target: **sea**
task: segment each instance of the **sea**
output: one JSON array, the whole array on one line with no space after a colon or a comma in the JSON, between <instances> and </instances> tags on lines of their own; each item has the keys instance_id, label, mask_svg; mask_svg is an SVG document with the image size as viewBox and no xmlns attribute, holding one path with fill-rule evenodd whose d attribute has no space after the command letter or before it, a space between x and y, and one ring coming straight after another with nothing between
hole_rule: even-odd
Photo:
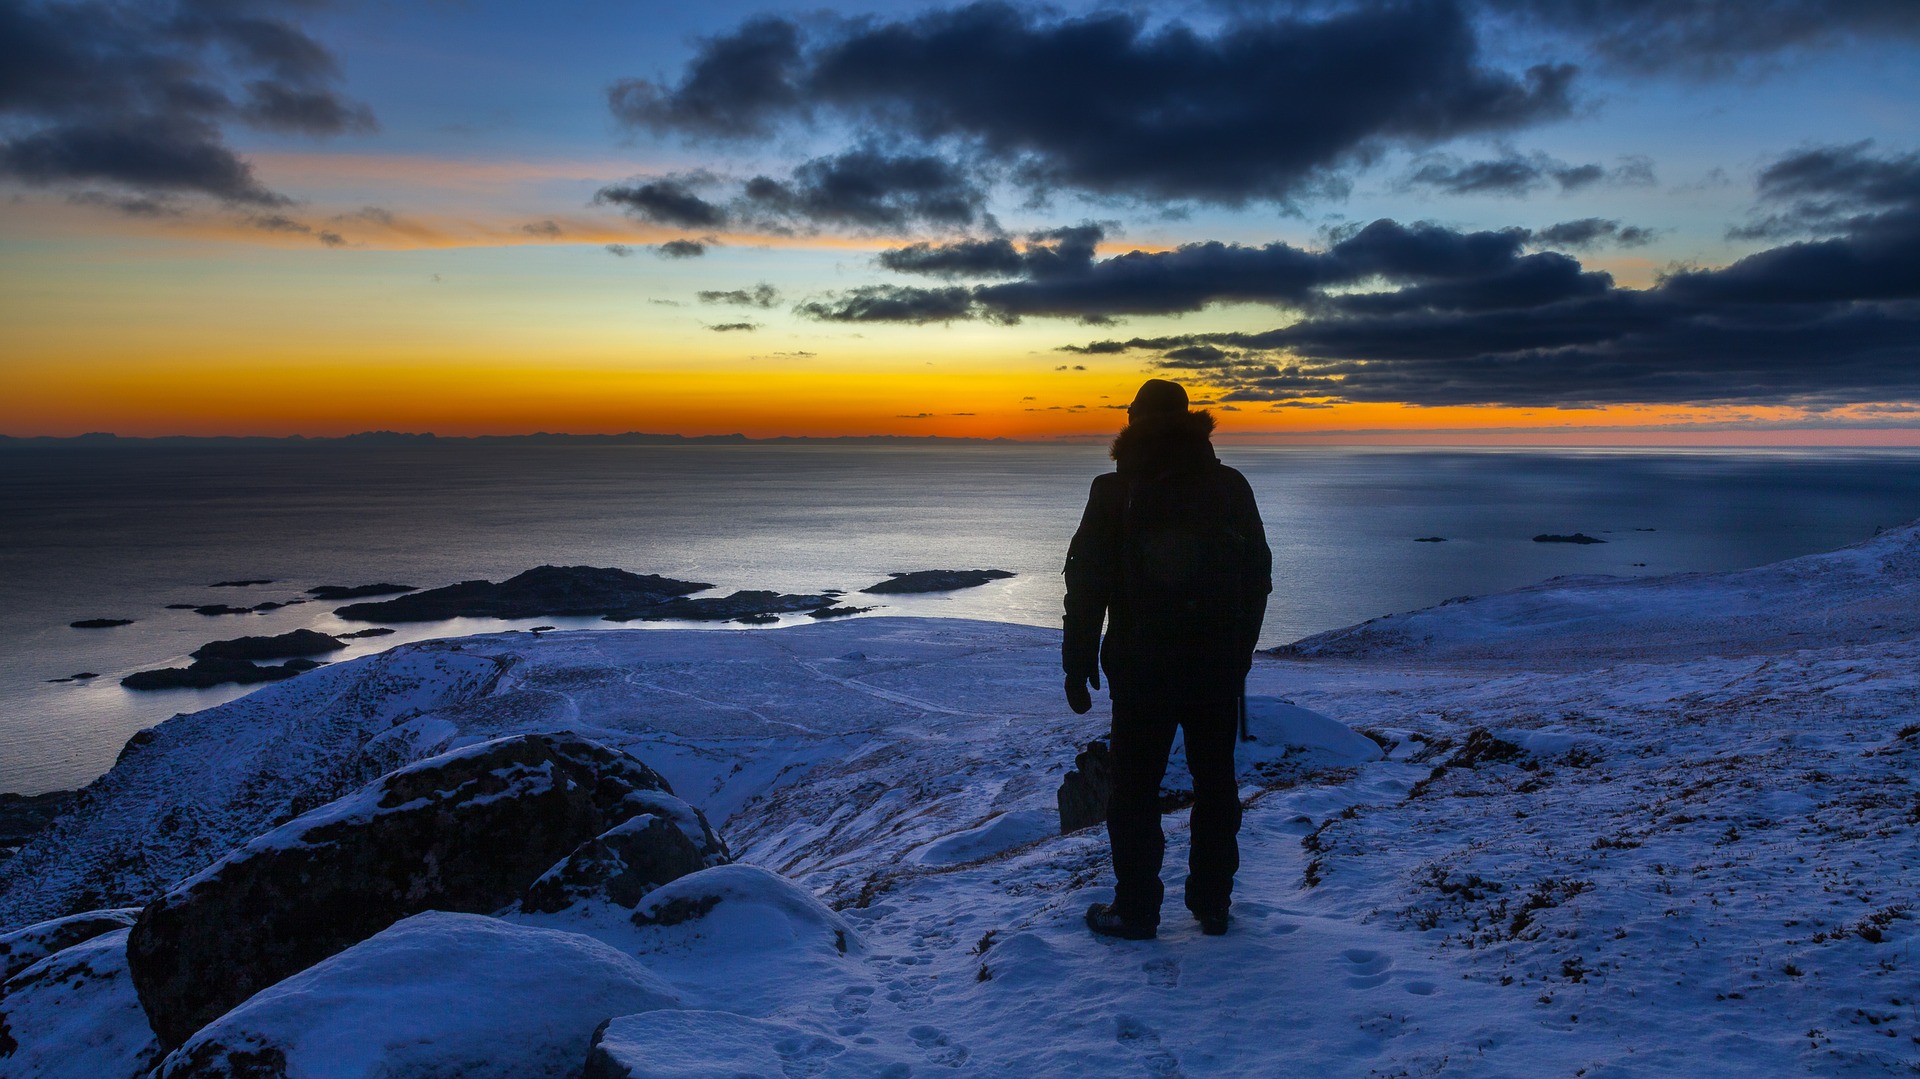
<instances>
[{"instance_id":1,"label":"sea","mask_svg":"<svg viewBox=\"0 0 1920 1079\"><path fill-rule=\"evenodd\" d=\"M1103 445L944 441L619 444L428 443L395 445L312 440L221 445L18 443L0 450L0 792L30 794L83 785L107 770L129 735L173 716L229 701L252 687L134 692L118 685L129 672L181 664L206 641L308 628L337 633L366 627L337 618L330 603L303 602L261 614L206 616L167 605L298 601L313 586L391 582L428 587L477 578L498 580L540 564L608 566L710 583L719 590L856 591L900 571L999 568L1015 576L961 592L847 599L884 615L936 616L1058 626L1062 561L1093 477L1110 467ZM1222 447L1219 454L1252 482L1276 561L1263 645L1274 645L1378 616L1574 574L1649 575L1742 568L1843 546L1920 516L1920 450L1574 450ZM579 619L449 620L355 642L334 660L367 655L406 641L543 625L609 631L688 627ZM812 620L797 614L772 627L710 626L721 632L774 632ZM1583 532L1605 543L1537 543L1535 535ZM69 628L83 618L134 619L113 629Z\"/></svg>"}]
</instances>

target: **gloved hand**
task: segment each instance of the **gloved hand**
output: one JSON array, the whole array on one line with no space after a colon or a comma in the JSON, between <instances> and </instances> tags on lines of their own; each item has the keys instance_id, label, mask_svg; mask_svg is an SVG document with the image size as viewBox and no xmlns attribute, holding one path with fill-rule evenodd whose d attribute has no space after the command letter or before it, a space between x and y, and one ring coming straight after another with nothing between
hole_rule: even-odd
<instances>
[{"instance_id":1,"label":"gloved hand","mask_svg":"<svg viewBox=\"0 0 1920 1079\"><path fill-rule=\"evenodd\" d=\"M1077 714L1084 714L1092 709L1092 699L1088 687L1090 682L1092 689L1100 688L1099 674L1097 667L1084 674L1066 674L1065 679L1065 694L1070 708Z\"/></svg>"}]
</instances>

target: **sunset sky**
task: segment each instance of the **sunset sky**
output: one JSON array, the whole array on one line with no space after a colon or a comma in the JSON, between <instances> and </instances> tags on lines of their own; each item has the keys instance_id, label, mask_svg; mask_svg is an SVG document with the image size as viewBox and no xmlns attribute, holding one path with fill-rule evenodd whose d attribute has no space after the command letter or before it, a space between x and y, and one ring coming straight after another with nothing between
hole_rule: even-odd
<instances>
[{"instance_id":1,"label":"sunset sky","mask_svg":"<svg viewBox=\"0 0 1920 1079\"><path fill-rule=\"evenodd\" d=\"M1217 411L1228 436L1253 440L1920 444L1920 4L1907 0L1470 0L1381 4L1244 0L1126 6L584 2L158 0L146 3L0 1L0 435L623 432L1080 436L1109 432L1142 377L1176 377Z\"/></svg>"}]
</instances>

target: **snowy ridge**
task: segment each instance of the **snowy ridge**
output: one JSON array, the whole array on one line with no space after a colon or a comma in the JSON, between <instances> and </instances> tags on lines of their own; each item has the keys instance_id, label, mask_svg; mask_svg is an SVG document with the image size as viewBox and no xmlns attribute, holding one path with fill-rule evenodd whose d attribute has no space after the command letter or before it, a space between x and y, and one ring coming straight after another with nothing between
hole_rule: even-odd
<instances>
[{"instance_id":1,"label":"snowy ridge","mask_svg":"<svg viewBox=\"0 0 1920 1079\"><path fill-rule=\"evenodd\" d=\"M1681 574L1642 578L1566 577L1495 595L1460 600L1309 637L1277 650L1280 654L1307 657L1407 657L1446 662L1482 660L1583 665L1706 655L1774 654L1844 643L1912 637L1920 632L1920 521L1846 548L1738 572Z\"/></svg>"},{"instance_id":2,"label":"snowy ridge","mask_svg":"<svg viewBox=\"0 0 1920 1079\"><path fill-rule=\"evenodd\" d=\"M1093 831L1060 837L1042 828L1073 750L1106 727L1106 708L1075 718L1058 701L1057 633L1023 627L941 620L881 619L772 631L503 634L411 646L311 674L164 726L95 787L86 805L3 870L0 926L124 899L136 901L261 832L357 773L515 731L570 729L638 755L719 826L739 861L778 872L834 906L852 943L769 965L750 941L662 936L639 957L686 1005L617 1022L608 1037L641 1053L698 1043L745 1066L804 1074L1500 1076L1878 1076L1919 1072L1920 700L1920 531L1911 526L1843 551L1732 574L1548 584L1313 638L1293 658L1259 657L1249 692L1293 702L1254 709L1261 741L1242 760L1246 816L1232 932L1203 938L1178 905L1186 813L1168 815L1170 897L1160 940L1135 944L1093 940L1078 922L1087 902L1108 898L1104 837ZM1374 760L1340 727L1364 732L1384 751Z\"/></svg>"}]
</instances>

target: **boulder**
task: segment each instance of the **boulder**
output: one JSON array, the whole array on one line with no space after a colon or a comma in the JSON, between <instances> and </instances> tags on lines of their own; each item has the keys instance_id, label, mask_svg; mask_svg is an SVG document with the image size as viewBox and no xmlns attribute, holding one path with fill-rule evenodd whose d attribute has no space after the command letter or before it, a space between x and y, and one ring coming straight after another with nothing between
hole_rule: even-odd
<instances>
[{"instance_id":1,"label":"boulder","mask_svg":"<svg viewBox=\"0 0 1920 1079\"><path fill-rule=\"evenodd\" d=\"M909 1061L792 1023L750 1018L724 1011L654 1011L611 1019L595 1036L582 1079L710 1079L717 1076L776 1076L803 1075L819 1079L901 1079L915 1073Z\"/></svg>"},{"instance_id":2,"label":"boulder","mask_svg":"<svg viewBox=\"0 0 1920 1079\"><path fill-rule=\"evenodd\" d=\"M972 569L968 570L929 570L889 574L889 579L860 590L870 594L903 594L951 591L978 586L993 580L1015 577L1014 572L994 569Z\"/></svg>"},{"instance_id":3,"label":"boulder","mask_svg":"<svg viewBox=\"0 0 1920 1079\"><path fill-rule=\"evenodd\" d=\"M632 911L650 891L685 875L732 861L725 845L698 810L671 795L656 792L634 794L628 803L646 808L583 844L534 882L519 906L524 913L558 913L578 904L605 901Z\"/></svg>"},{"instance_id":4,"label":"boulder","mask_svg":"<svg viewBox=\"0 0 1920 1079\"><path fill-rule=\"evenodd\" d=\"M30 966L0 987L0 1075L53 1079L139 1079L147 1074L163 1052L142 1010L130 978L126 959L128 930L122 927L66 948Z\"/></svg>"},{"instance_id":5,"label":"boulder","mask_svg":"<svg viewBox=\"0 0 1920 1079\"><path fill-rule=\"evenodd\" d=\"M263 660L311 656L343 649L347 646L333 636L306 629L298 629L287 633L269 636L249 636L207 643L190 654L194 659Z\"/></svg>"},{"instance_id":6,"label":"boulder","mask_svg":"<svg viewBox=\"0 0 1920 1079\"><path fill-rule=\"evenodd\" d=\"M162 1062L155 1079L288 1079L323 1076L333 1079L385 1079L437 1077L468 1079L567 1079L578 1075L596 1029L613 1016L678 1006L673 990L636 960L586 936L516 925L483 916L433 911L415 915L255 995L197 1032Z\"/></svg>"},{"instance_id":7,"label":"boulder","mask_svg":"<svg viewBox=\"0 0 1920 1079\"><path fill-rule=\"evenodd\" d=\"M636 759L573 734L514 736L454 750L388 774L357 792L308 812L248 843L147 906L133 930L129 955L142 1002L164 1044L177 1046L201 1026L257 992L421 910L495 912L517 901L543 873L582 844L649 807L635 793L670 792L664 779Z\"/></svg>"},{"instance_id":8,"label":"boulder","mask_svg":"<svg viewBox=\"0 0 1920 1079\"><path fill-rule=\"evenodd\" d=\"M595 935L645 963L679 988L690 1007L713 1007L748 1015L767 1015L792 1004L796 986L806 986L809 997L825 998L844 985L870 981L864 965L850 959L863 948L851 925L804 888L765 868L736 863L702 870L659 887L646 896L615 935L610 927L595 929Z\"/></svg>"},{"instance_id":9,"label":"boulder","mask_svg":"<svg viewBox=\"0 0 1920 1079\"><path fill-rule=\"evenodd\" d=\"M139 908L120 908L79 913L31 925L0 936L0 986L17 974L49 956L99 935L131 927L139 914Z\"/></svg>"},{"instance_id":10,"label":"boulder","mask_svg":"<svg viewBox=\"0 0 1920 1079\"><path fill-rule=\"evenodd\" d=\"M1076 756L1074 769L1065 774L1057 793L1061 835L1104 823L1107 816L1107 805L1112 787L1112 759L1107 743L1093 740Z\"/></svg>"}]
</instances>

